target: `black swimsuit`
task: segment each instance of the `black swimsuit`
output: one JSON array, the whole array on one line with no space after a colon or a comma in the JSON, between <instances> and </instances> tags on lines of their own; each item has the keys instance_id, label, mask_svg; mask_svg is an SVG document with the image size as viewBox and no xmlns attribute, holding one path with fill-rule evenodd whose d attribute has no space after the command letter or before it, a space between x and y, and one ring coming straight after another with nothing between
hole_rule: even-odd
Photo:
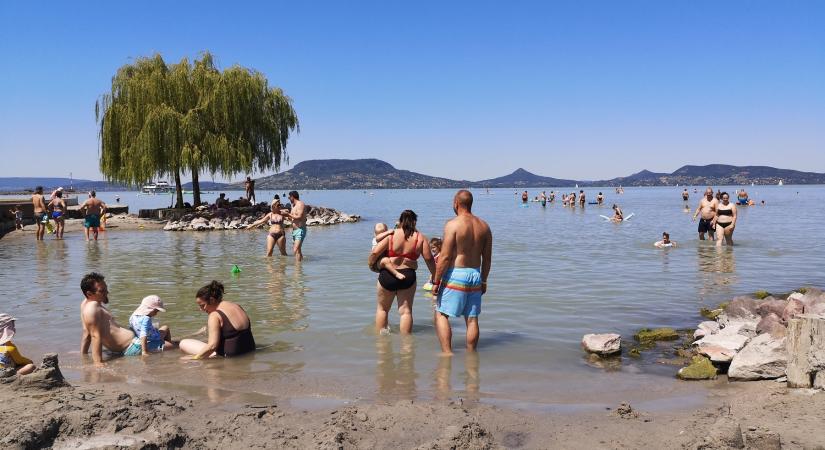
<instances>
[{"instance_id":1,"label":"black swimsuit","mask_svg":"<svg viewBox=\"0 0 825 450\"><path fill-rule=\"evenodd\" d=\"M717 216L731 216L732 218L733 213L731 209L717 209ZM716 224L721 227L725 228L731 225L732 221L731 222L723 223L718 221L718 218Z\"/></svg>"},{"instance_id":2,"label":"black swimsuit","mask_svg":"<svg viewBox=\"0 0 825 450\"><path fill-rule=\"evenodd\" d=\"M251 323L248 328L238 331L231 323L228 317L221 310L216 311L221 315L222 321L221 334L218 346L216 350L216 354L222 356L227 357L239 355L250 352L255 350L255 342L251 330Z\"/></svg>"}]
</instances>

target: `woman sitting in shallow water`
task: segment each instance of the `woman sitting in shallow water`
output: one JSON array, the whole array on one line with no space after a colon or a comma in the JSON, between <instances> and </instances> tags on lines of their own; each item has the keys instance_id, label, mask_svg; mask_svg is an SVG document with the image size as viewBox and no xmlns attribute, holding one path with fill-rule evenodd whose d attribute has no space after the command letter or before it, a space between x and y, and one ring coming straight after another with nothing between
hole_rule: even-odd
<instances>
[{"instance_id":1,"label":"woman sitting in shallow water","mask_svg":"<svg viewBox=\"0 0 825 450\"><path fill-rule=\"evenodd\" d=\"M255 342L252 334L250 319L242 307L234 303L223 300L224 287L219 281L213 281L196 292L196 299L199 309L208 314L208 321L207 325L208 339L206 343L195 339L183 339L179 344L180 350L195 359L208 358L219 356L229 357L244 354L255 350Z\"/></svg>"}]
</instances>

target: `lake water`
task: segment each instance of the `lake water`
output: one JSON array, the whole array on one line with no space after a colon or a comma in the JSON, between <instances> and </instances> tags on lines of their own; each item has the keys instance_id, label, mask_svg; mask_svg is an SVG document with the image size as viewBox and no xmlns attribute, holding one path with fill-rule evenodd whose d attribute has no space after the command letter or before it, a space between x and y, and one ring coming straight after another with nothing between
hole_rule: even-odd
<instances>
[{"instance_id":1,"label":"lake water","mask_svg":"<svg viewBox=\"0 0 825 450\"><path fill-rule=\"evenodd\" d=\"M512 189L476 193L474 212L489 221L494 234L493 267L481 318L481 342L476 357L463 351L464 322L454 321L456 356L440 359L432 325L431 301L422 290L416 295L414 336L377 336L371 331L375 305L375 276L366 266L374 222L394 223L402 209L411 208L419 214L419 229L429 237L440 235L444 222L452 216L452 190L310 191L301 194L307 203L331 207L364 217L361 223L310 229L304 248L306 260L297 266L291 258L264 258L265 231L224 231L197 233L150 231L111 232L96 243L85 243L80 232L68 233L64 242L9 238L0 239L2 310L19 318L16 342L29 356L58 350L65 372L73 378L117 380L206 393L212 398L236 398L264 394L325 401L421 399L463 396L504 404L548 409L594 407L622 400L635 400L653 405L684 401L697 396L694 385L673 380L674 367L623 360L620 369L607 372L588 365L579 346L583 333L616 331L629 339L637 328L658 326L691 327L701 320L696 311L732 296L761 289L782 293L804 285L823 285L823 232L825 188L821 186L747 187L752 198L768 204L740 209L734 248L715 248L711 242L699 242L689 213L684 212L679 188L627 188L622 196L605 187L606 204L618 203L635 217L622 224L609 223L598 216L611 214L609 206L568 209L559 205L520 207ZM194 304L195 290L213 278L224 281L227 299L239 302L250 314L260 352L231 360L183 362L176 351L142 358L118 358L102 373L83 368L78 354L80 278L91 270L106 274L113 313L124 324L143 296L157 293L171 306L158 318L179 336L199 329L207 318ZM166 206L169 198L117 193L132 209ZM652 246L666 230L678 247L662 251ZM113 204L116 193L101 193L100 198ZM699 197L691 187L691 213ZM243 273L231 275L231 265L238 264ZM258 200L272 198L272 192L261 191ZM398 317L394 311L390 319L396 331ZM599 189L586 189L590 201ZM422 263L419 281L427 277Z\"/></svg>"}]
</instances>

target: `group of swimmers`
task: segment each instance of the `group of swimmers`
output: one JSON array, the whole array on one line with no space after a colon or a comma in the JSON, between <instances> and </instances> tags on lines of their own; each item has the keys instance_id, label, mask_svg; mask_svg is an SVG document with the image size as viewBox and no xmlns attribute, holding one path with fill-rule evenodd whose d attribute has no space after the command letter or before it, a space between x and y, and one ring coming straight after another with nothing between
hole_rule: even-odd
<instances>
[{"instance_id":1,"label":"group of swimmers","mask_svg":"<svg viewBox=\"0 0 825 450\"><path fill-rule=\"evenodd\" d=\"M293 253L297 262L303 260L302 246L306 238L307 232L306 220L309 209L305 203L301 201L298 191L291 191L288 195L290 203L290 208L285 208L281 203L279 194L275 194L270 206L270 211L253 223L249 228L254 228L265 224L269 224L266 247L266 256L272 256L274 248L277 246L281 255L286 257L286 240L284 219L289 218L292 224Z\"/></svg>"},{"instance_id":2,"label":"group of swimmers","mask_svg":"<svg viewBox=\"0 0 825 450\"><path fill-rule=\"evenodd\" d=\"M587 204L604 205L604 196L602 192L599 192L594 203L587 203L585 191L581 190L577 194L575 191L568 194L562 192L562 205L566 207L576 207L577 202L582 209ZM545 206L549 203L554 203L556 199L556 194L553 190L548 194L543 190L540 194L534 197L533 201ZM521 194L522 204L525 205L529 202L529 197L528 191L525 191Z\"/></svg>"},{"instance_id":3,"label":"group of swimmers","mask_svg":"<svg viewBox=\"0 0 825 450\"><path fill-rule=\"evenodd\" d=\"M34 219L36 226L36 240L43 241L47 229L54 233L55 239L62 240L64 236L65 224L65 215L67 211L67 205L63 195L63 188L58 188L50 194L50 201L46 202L42 186L37 186L31 199L33 207ZM85 240L90 241L90 233L96 241L101 230L101 217L105 220L106 204L95 197L97 193L93 190L88 193L88 198L79 208L84 215ZM22 220L23 216L21 205L17 205L14 210L17 229L23 230ZM50 221L54 221L55 226L51 225Z\"/></svg>"}]
</instances>

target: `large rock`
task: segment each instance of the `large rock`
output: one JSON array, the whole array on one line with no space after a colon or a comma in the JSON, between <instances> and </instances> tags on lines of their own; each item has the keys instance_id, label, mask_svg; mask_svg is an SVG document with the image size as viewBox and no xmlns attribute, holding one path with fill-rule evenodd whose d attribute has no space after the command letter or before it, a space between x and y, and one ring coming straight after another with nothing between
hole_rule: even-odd
<instances>
[{"instance_id":1,"label":"large rock","mask_svg":"<svg viewBox=\"0 0 825 450\"><path fill-rule=\"evenodd\" d=\"M759 321L757 317L754 319L732 319L726 322L718 334L731 335L739 334L748 337L752 337L756 336L756 328Z\"/></svg>"},{"instance_id":2,"label":"large rock","mask_svg":"<svg viewBox=\"0 0 825 450\"><path fill-rule=\"evenodd\" d=\"M713 365L709 359L703 356L694 356L690 365L679 370L677 377L684 380L697 380L712 379L716 378L717 370Z\"/></svg>"},{"instance_id":3,"label":"large rock","mask_svg":"<svg viewBox=\"0 0 825 450\"><path fill-rule=\"evenodd\" d=\"M739 334L725 334L721 332L716 334L707 336L704 337L695 343L699 348L710 345L724 348L732 352L736 352L743 348L750 338Z\"/></svg>"},{"instance_id":4,"label":"large rock","mask_svg":"<svg viewBox=\"0 0 825 450\"><path fill-rule=\"evenodd\" d=\"M804 303L800 300L792 299L787 302L787 304L781 316L784 322L786 322L795 317L804 313Z\"/></svg>"},{"instance_id":5,"label":"large rock","mask_svg":"<svg viewBox=\"0 0 825 450\"><path fill-rule=\"evenodd\" d=\"M773 379L785 376L788 358L785 339L776 339L769 334L762 334L752 339L741 351L734 356L728 371L729 379L742 380Z\"/></svg>"},{"instance_id":6,"label":"large rock","mask_svg":"<svg viewBox=\"0 0 825 450\"><path fill-rule=\"evenodd\" d=\"M730 301L725 308L725 314L731 319L741 318L742 319L754 319L758 317L757 309L759 304L758 300L754 298L743 296L739 296Z\"/></svg>"},{"instance_id":7,"label":"large rock","mask_svg":"<svg viewBox=\"0 0 825 450\"><path fill-rule=\"evenodd\" d=\"M719 332L720 328L719 324L715 321L702 321L697 327L697 329L694 333L694 339L698 339L705 336L714 334Z\"/></svg>"},{"instance_id":8,"label":"large rock","mask_svg":"<svg viewBox=\"0 0 825 450\"><path fill-rule=\"evenodd\" d=\"M769 334L775 338L780 338L786 336L786 328L780 317L773 313L769 313L757 324L756 328L757 334Z\"/></svg>"},{"instance_id":9,"label":"large rock","mask_svg":"<svg viewBox=\"0 0 825 450\"><path fill-rule=\"evenodd\" d=\"M678 333L672 328L663 328L649 329L645 328L640 330L634 335L634 339L643 344L651 344L660 341L666 341L677 340L679 337Z\"/></svg>"},{"instance_id":10,"label":"large rock","mask_svg":"<svg viewBox=\"0 0 825 450\"><path fill-rule=\"evenodd\" d=\"M585 334L582 340L582 345L587 352L603 356L611 355L620 353L621 349L621 337L619 334L609 333L607 334Z\"/></svg>"},{"instance_id":11,"label":"large rock","mask_svg":"<svg viewBox=\"0 0 825 450\"><path fill-rule=\"evenodd\" d=\"M768 315L772 313L779 317L781 317L785 309L787 301L771 298L767 299L758 305L757 309L757 313L763 318Z\"/></svg>"},{"instance_id":12,"label":"large rock","mask_svg":"<svg viewBox=\"0 0 825 450\"><path fill-rule=\"evenodd\" d=\"M731 361L736 353L736 351L718 345L708 344L704 344L698 346L698 353L708 357L712 362L719 363L727 363Z\"/></svg>"}]
</instances>

